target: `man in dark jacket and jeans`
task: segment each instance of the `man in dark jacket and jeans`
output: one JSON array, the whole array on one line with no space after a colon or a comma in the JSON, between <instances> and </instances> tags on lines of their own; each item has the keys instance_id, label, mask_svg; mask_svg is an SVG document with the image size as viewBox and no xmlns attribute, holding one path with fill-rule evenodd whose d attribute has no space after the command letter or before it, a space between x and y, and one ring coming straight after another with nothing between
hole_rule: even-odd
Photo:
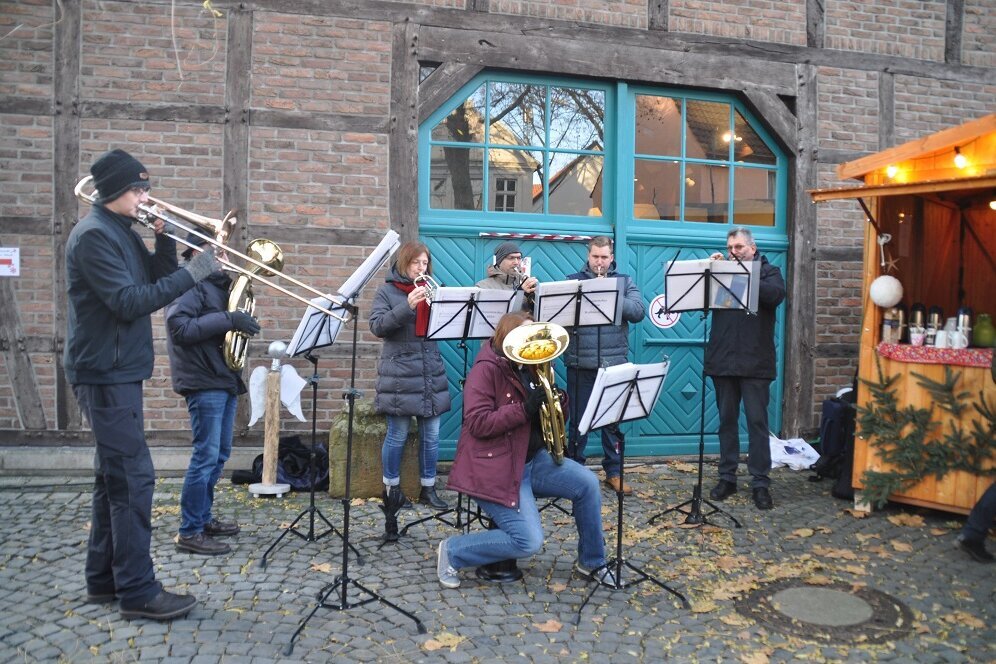
<instances>
[{"instance_id":1,"label":"man in dark jacket and jeans","mask_svg":"<svg viewBox=\"0 0 996 664\"><path fill-rule=\"evenodd\" d=\"M590 240L587 259L580 272L567 276L569 280L583 280L606 277L616 277L622 280L622 321L619 325L579 327L564 356L568 374L568 390L570 398L570 413L568 455L583 464L587 435L578 435L577 424L590 398L598 368L618 365L627 362L629 323L637 323L645 317L646 309L641 295L632 278L628 275L616 272L611 238L598 236ZM631 488L620 481L621 472L620 453L621 433L616 423L600 429L603 454L602 465L606 475L605 482L611 490L631 494Z\"/></svg>"},{"instance_id":2,"label":"man in dark jacket and jeans","mask_svg":"<svg viewBox=\"0 0 996 664\"><path fill-rule=\"evenodd\" d=\"M149 201L149 176L143 165L123 150L113 150L101 156L90 168L99 197L88 215L75 225L66 242L66 262L68 299L65 371L82 411L91 425L95 442L95 479L90 533L86 565L87 602L108 603L120 598L120 614L127 619L140 617L165 620L185 615L196 603L194 596L169 593L156 581L150 554L152 501L155 477L151 456L144 437L143 381L151 376L154 364L151 313L161 308L221 267L212 252L205 252L178 271L175 241L163 234L166 224L160 219L155 220L155 253L150 253L132 225Z\"/></svg>"},{"instance_id":3,"label":"man in dark jacket and jeans","mask_svg":"<svg viewBox=\"0 0 996 664\"><path fill-rule=\"evenodd\" d=\"M713 500L721 501L737 491L737 471L739 456L739 416L741 399L747 418L749 447L747 468L752 477L752 493L755 506L762 510L772 509L773 504L769 489L771 464L767 410L770 383L776 376L776 362L774 341L775 310L785 297L785 284L779 269L771 264L758 251L751 232L744 228L734 228L727 235L727 248L730 260L754 261L759 274L758 310L756 315L737 309L713 310L711 333L705 353L705 372L713 381L720 420L719 437L720 446L719 481L709 494ZM713 260L724 260L724 254L717 252L709 256Z\"/></svg>"},{"instance_id":4,"label":"man in dark jacket and jeans","mask_svg":"<svg viewBox=\"0 0 996 664\"><path fill-rule=\"evenodd\" d=\"M227 332L234 331L253 337L260 329L257 319L244 311L227 311L231 279L223 271L211 275L175 300L166 310L167 341L173 390L185 398L189 415L192 435L192 451L180 497L181 519L176 546L178 551L206 555L218 555L230 552L229 545L214 538L235 535L240 531L237 523L219 520L212 513L214 489L232 449L232 440L238 395L247 391L240 372L228 367L224 353ZM191 234L186 240L193 244L204 244L203 239ZM189 260L194 250L188 247L183 256Z\"/></svg>"}]
</instances>

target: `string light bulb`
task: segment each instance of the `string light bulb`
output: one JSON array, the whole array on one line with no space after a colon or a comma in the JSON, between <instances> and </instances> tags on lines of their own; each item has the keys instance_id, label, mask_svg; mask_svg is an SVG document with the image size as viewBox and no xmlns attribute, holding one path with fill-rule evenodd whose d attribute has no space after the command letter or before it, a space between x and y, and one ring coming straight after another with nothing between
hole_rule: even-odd
<instances>
[{"instance_id":1,"label":"string light bulb","mask_svg":"<svg viewBox=\"0 0 996 664\"><path fill-rule=\"evenodd\" d=\"M897 174L899 170L897 166L891 164L886 167L886 174L889 179L893 179Z\"/></svg>"},{"instance_id":2,"label":"string light bulb","mask_svg":"<svg viewBox=\"0 0 996 664\"><path fill-rule=\"evenodd\" d=\"M953 160L955 165L958 169L964 169L968 164L968 159L962 154L961 154L959 146L954 148L955 155Z\"/></svg>"}]
</instances>

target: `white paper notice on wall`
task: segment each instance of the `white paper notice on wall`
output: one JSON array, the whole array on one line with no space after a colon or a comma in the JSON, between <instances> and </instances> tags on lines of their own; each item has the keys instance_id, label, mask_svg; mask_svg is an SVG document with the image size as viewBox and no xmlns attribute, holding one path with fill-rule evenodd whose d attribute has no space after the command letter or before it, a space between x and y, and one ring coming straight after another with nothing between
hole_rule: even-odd
<instances>
[{"instance_id":1,"label":"white paper notice on wall","mask_svg":"<svg viewBox=\"0 0 996 664\"><path fill-rule=\"evenodd\" d=\"M0 277L16 277L20 275L19 247L0 247Z\"/></svg>"}]
</instances>

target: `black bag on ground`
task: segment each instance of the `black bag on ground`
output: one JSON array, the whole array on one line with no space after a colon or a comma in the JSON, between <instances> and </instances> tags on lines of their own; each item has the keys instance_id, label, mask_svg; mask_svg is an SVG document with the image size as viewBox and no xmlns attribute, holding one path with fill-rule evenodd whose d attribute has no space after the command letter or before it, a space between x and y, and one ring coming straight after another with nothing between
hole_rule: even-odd
<instances>
[{"instance_id":1,"label":"black bag on ground","mask_svg":"<svg viewBox=\"0 0 996 664\"><path fill-rule=\"evenodd\" d=\"M849 469L853 464L853 441L855 433L855 422L856 410L853 404L846 399L836 397L823 401L820 429L820 458L810 469L816 474L809 477L809 481L819 481L825 478L837 479L844 473L845 465ZM850 471L847 475L849 483Z\"/></svg>"},{"instance_id":2,"label":"black bag on ground","mask_svg":"<svg viewBox=\"0 0 996 664\"><path fill-rule=\"evenodd\" d=\"M280 437L278 450L277 473L276 483L289 484L292 490L306 491L311 489L310 447L303 444L298 436ZM315 490L327 490L329 482L329 459L327 450L323 444L319 443L315 445ZM233 484L247 484L262 482L263 455L259 455L254 459L252 471L238 470L233 471L231 479Z\"/></svg>"}]
</instances>

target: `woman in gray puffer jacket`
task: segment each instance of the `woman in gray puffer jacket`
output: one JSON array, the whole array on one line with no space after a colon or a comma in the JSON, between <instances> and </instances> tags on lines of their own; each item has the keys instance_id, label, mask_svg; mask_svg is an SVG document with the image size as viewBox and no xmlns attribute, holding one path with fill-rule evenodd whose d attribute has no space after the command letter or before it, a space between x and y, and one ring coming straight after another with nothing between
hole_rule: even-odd
<instances>
[{"instance_id":1,"label":"woman in gray puffer jacket","mask_svg":"<svg viewBox=\"0 0 996 664\"><path fill-rule=\"evenodd\" d=\"M402 245L385 283L376 292L369 321L371 332L385 341L378 365L375 404L377 412L387 415L387 432L382 449L385 513L388 517L388 538L392 535L391 522L404 500L399 484L402 453L413 415L417 418L420 437L419 463L421 488L420 500L436 509L448 509L448 504L438 497L435 490L440 418L451 406L445 367L436 341L425 339L429 310L426 287L413 284L417 275L433 273L429 249L422 242L408 242Z\"/></svg>"}]
</instances>

